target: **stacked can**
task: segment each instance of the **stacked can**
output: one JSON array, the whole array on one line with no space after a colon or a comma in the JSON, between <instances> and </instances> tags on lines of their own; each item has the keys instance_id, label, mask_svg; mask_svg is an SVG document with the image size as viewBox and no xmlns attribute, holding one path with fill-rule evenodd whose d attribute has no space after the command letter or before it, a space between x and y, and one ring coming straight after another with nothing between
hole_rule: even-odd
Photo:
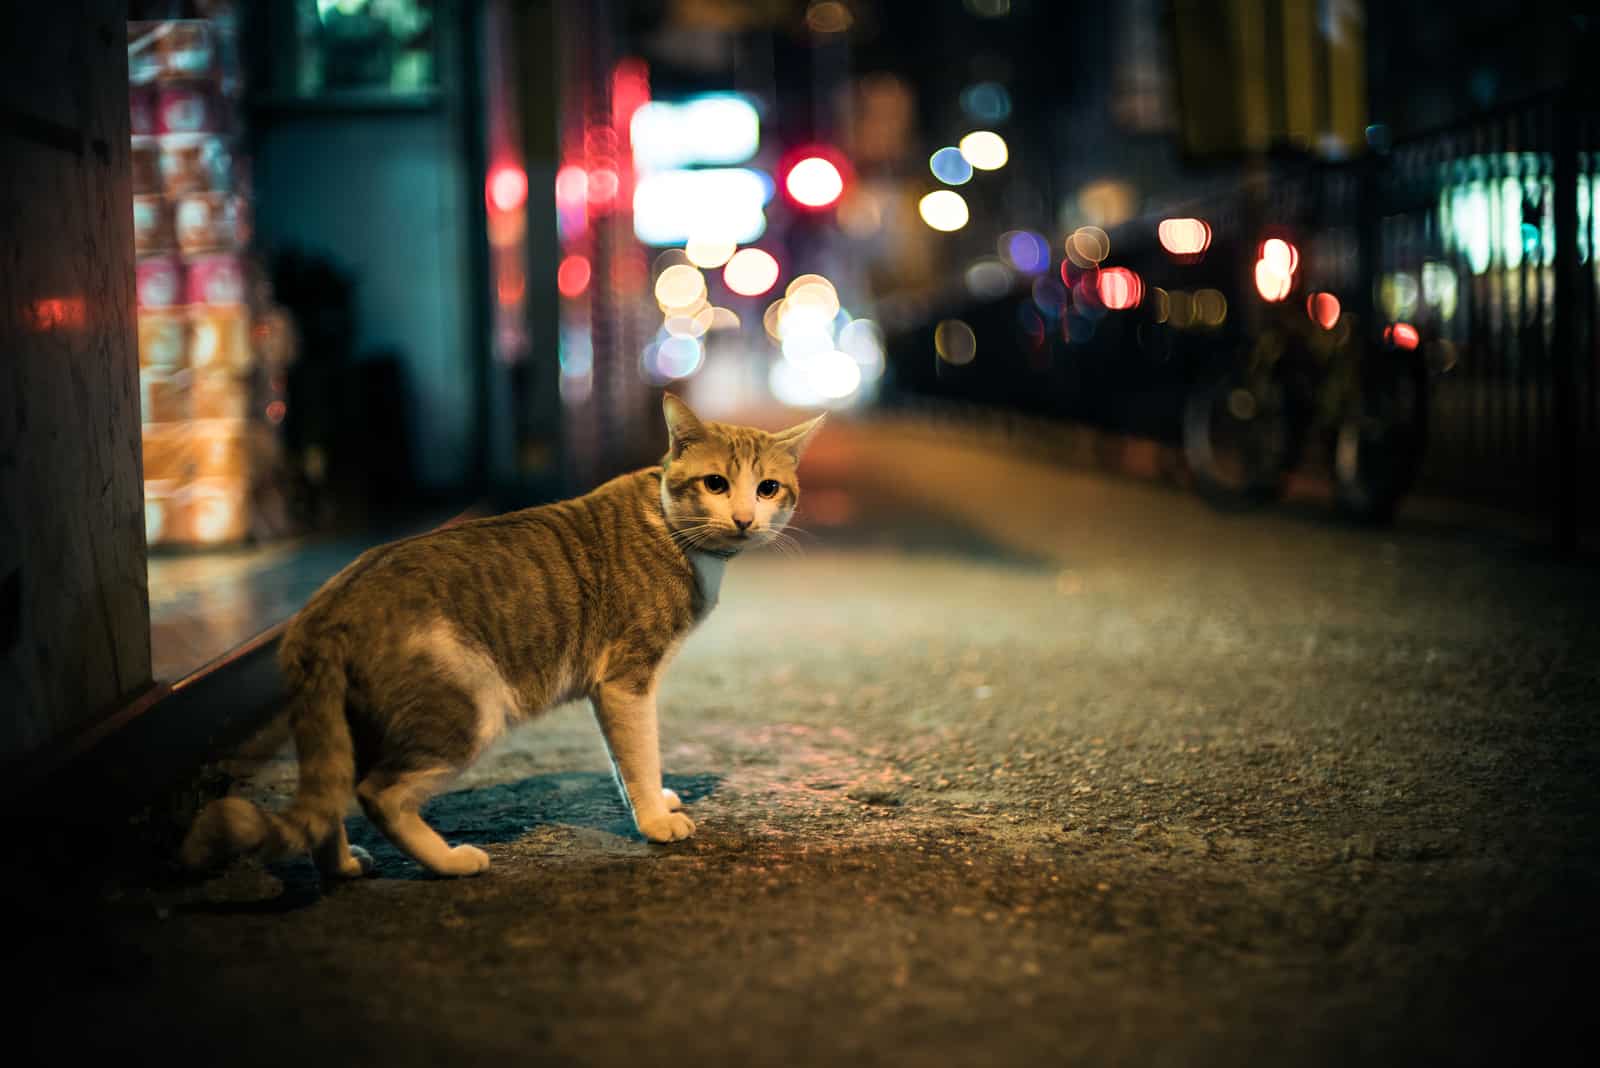
<instances>
[{"instance_id":1,"label":"stacked can","mask_svg":"<svg viewBox=\"0 0 1600 1068\"><path fill-rule=\"evenodd\" d=\"M151 545L193 545L238 542L249 533L250 460L251 372L254 364L243 253L249 238L249 202L242 163L234 150L237 132L234 120L238 81L231 18L129 23L130 96L132 112L137 309L142 400L147 536Z\"/></svg>"}]
</instances>

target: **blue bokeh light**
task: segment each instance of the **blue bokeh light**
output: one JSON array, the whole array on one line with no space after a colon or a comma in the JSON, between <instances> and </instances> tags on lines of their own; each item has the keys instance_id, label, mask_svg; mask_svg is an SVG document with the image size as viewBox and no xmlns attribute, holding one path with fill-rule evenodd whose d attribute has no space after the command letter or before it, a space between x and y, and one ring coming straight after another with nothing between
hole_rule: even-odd
<instances>
[{"instance_id":1,"label":"blue bokeh light","mask_svg":"<svg viewBox=\"0 0 1600 1068\"><path fill-rule=\"evenodd\" d=\"M973 172L971 164L967 161L958 148L952 147L944 147L935 152L929 159L930 170L942 182L949 185L963 185L971 179Z\"/></svg>"}]
</instances>

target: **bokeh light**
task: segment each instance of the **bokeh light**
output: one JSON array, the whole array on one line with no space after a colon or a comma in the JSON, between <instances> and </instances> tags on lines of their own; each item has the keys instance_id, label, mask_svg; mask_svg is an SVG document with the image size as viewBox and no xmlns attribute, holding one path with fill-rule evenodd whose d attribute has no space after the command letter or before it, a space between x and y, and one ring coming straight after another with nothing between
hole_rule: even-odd
<instances>
[{"instance_id":1,"label":"bokeh light","mask_svg":"<svg viewBox=\"0 0 1600 1068\"><path fill-rule=\"evenodd\" d=\"M962 366L972 362L976 354L976 337L971 327L966 323L958 319L942 320L935 329L934 340L936 352L940 359L954 366Z\"/></svg>"},{"instance_id":2,"label":"bokeh light","mask_svg":"<svg viewBox=\"0 0 1600 1068\"><path fill-rule=\"evenodd\" d=\"M1117 311L1134 309L1142 302L1144 287L1140 275L1125 267L1109 267L1098 274L1097 289L1100 302L1108 309Z\"/></svg>"},{"instance_id":3,"label":"bokeh light","mask_svg":"<svg viewBox=\"0 0 1600 1068\"><path fill-rule=\"evenodd\" d=\"M1110 252L1110 237L1100 228L1092 226L1083 226L1074 231L1066 241L1066 250L1069 261L1075 266L1084 269L1092 268L1106 258Z\"/></svg>"},{"instance_id":4,"label":"bokeh light","mask_svg":"<svg viewBox=\"0 0 1600 1068\"><path fill-rule=\"evenodd\" d=\"M683 336L669 336L653 346L652 368L661 379L671 380L689 377L699 369L703 361L703 347L697 338Z\"/></svg>"},{"instance_id":5,"label":"bokeh light","mask_svg":"<svg viewBox=\"0 0 1600 1068\"><path fill-rule=\"evenodd\" d=\"M1384 333L1385 340L1396 347L1405 350L1415 350L1420 345L1420 335L1416 327L1409 323L1403 322L1396 322L1386 327Z\"/></svg>"},{"instance_id":6,"label":"bokeh light","mask_svg":"<svg viewBox=\"0 0 1600 1068\"><path fill-rule=\"evenodd\" d=\"M591 279L592 270L590 262L585 256L575 254L565 257L560 263L557 273L557 287L561 295L568 298L574 298L582 294L587 288Z\"/></svg>"},{"instance_id":7,"label":"bokeh light","mask_svg":"<svg viewBox=\"0 0 1600 1068\"><path fill-rule=\"evenodd\" d=\"M732 256L738 247L734 241L712 237L691 237L684 250L689 262L700 268L710 270L723 266Z\"/></svg>"},{"instance_id":8,"label":"bokeh light","mask_svg":"<svg viewBox=\"0 0 1600 1068\"><path fill-rule=\"evenodd\" d=\"M960 140L959 146L960 154L976 169L988 171L997 170L1005 166L1009 157L1006 141L993 131L979 130L968 134Z\"/></svg>"},{"instance_id":9,"label":"bokeh light","mask_svg":"<svg viewBox=\"0 0 1600 1068\"><path fill-rule=\"evenodd\" d=\"M853 17L848 7L838 0L819 0L809 6L805 14L805 20L808 28L814 33L826 35L844 32L853 24Z\"/></svg>"},{"instance_id":10,"label":"bokeh light","mask_svg":"<svg viewBox=\"0 0 1600 1068\"><path fill-rule=\"evenodd\" d=\"M1192 325L1212 328L1220 326L1225 322L1228 312L1228 305L1223 293L1213 288L1205 288L1194 293L1192 300Z\"/></svg>"},{"instance_id":11,"label":"bokeh light","mask_svg":"<svg viewBox=\"0 0 1600 1068\"><path fill-rule=\"evenodd\" d=\"M983 300L994 300L1003 296L1010 290L1012 282L1012 274L1005 264L996 258L986 257L971 264L964 273L964 279L967 289L976 297Z\"/></svg>"},{"instance_id":12,"label":"bokeh light","mask_svg":"<svg viewBox=\"0 0 1600 1068\"><path fill-rule=\"evenodd\" d=\"M790 197L801 205L813 208L827 207L839 199L844 189L844 180L837 166L832 162L819 156L809 156L802 159L791 168L785 178L785 187Z\"/></svg>"},{"instance_id":13,"label":"bokeh light","mask_svg":"<svg viewBox=\"0 0 1600 1068\"><path fill-rule=\"evenodd\" d=\"M962 229L969 222L969 212L965 199L953 190L939 190L926 195L919 201L918 208L920 216L929 227L942 232L951 232Z\"/></svg>"},{"instance_id":14,"label":"bokeh light","mask_svg":"<svg viewBox=\"0 0 1600 1068\"><path fill-rule=\"evenodd\" d=\"M558 205L565 207L582 206L587 199L588 177L587 172L581 166L567 165L559 169L555 181L555 195Z\"/></svg>"},{"instance_id":15,"label":"bokeh light","mask_svg":"<svg viewBox=\"0 0 1600 1068\"><path fill-rule=\"evenodd\" d=\"M884 355L882 334L876 323L868 319L853 319L839 330L838 349L853 358L860 368L863 379L876 379L881 375L884 367Z\"/></svg>"},{"instance_id":16,"label":"bokeh light","mask_svg":"<svg viewBox=\"0 0 1600 1068\"><path fill-rule=\"evenodd\" d=\"M528 189L528 180L525 171L519 166L512 164L499 165L492 170L487 179L487 198L490 206L501 212L511 212L522 206L526 201Z\"/></svg>"},{"instance_id":17,"label":"bokeh light","mask_svg":"<svg viewBox=\"0 0 1600 1068\"><path fill-rule=\"evenodd\" d=\"M1259 260L1255 267L1255 282L1258 292L1263 299L1269 302L1280 302L1287 299L1292 287L1292 278L1275 264L1266 260Z\"/></svg>"},{"instance_id":18,"label":"bokeh light","mask_svg":"<svg viewBox=\"0 0 1600 1068\"><path fill-rule=\"evenodd\" d=\"M1009 116L1012 106L1009 92L997 82L986 81L969 86L962 91L960 101L963 111L972 118L985 122L1001 122Z\"/></svg>"},{"instance_id":19,"label":"bokeh light","mask_svg":"<svg viewBox=\"0 0 1600 1068\"><path fill-rule=\"evenodd\" d=\"M1173 290L1168 295L1168 312L1167 321L1169 325L1177 329L1186 329L1194 323L1194 303L1193 296L1185 290Z\"/></svg>"},{"instance_id":20,"label":"bokeh light","mask_svg":"<svg viewBox=\"0 0 1600 1068\"><path fill-rule=\"evenodd\" d=\"M656 279L654 293L658 304L664 309L676 309L692 307L704 299L706 293L705 276L695 267L688 264L678 264L666 268Z\"/></svg>"},{"instance_id":21,"label":"bokeh light","mask_svg":"<svg viewBox=\"0 0 1600 1068\"><path fill-rule=\"evenodd\" d=\"M1316 292L1307 297L1307 313L1311 320L1316 323L1324 330L1332 330L1339 320L1341 311L1340 302L1333 294L1325 292Z\"/></svg>"},{"instance_id":22,"label":"bokeh light","mask_svg":"<svg viewBox=\"0 0 1600 1068\"><path fill-rule=\"evenodd\" d=\"M1256 288L1263 299L1269 302L1280 302L1287 298L1293 287L1293 276L1299 261L1299 250L1292 244L1280 238L1271 238L1262 243L1254 272Z\"/></svg>"},{"instance_id":23,"label":"bokeh light","mask_svg":"<svg viewBox=\"0 0 1600 1068\"><path fill-rule=\"evenodd\" d=\"M758 296L767 292L776 284L780 273L778 261L770 254L758 248L746 248L737 252L728 260L723 273L724 283L735 293L745 296Z\"/></svg>"},{"instance_id":24,"label":"bokeh light","mask_svg":"<svg viewBox=\"0 0 1600 1068\"><path fill-rule=\"evenodd\" d=\"M791 319L802 317L813 320L825 327L839 314L840 304L835 287L824 277L814 274L800 275L786 287L784 316Z\"/></svg>"},{"instance_id":25,"label":"bokeh light","mask_svg":"<svg viewBox=\"0 0 1600 1068\"><path fill-rule=\"evenodd\" d=\"M1158 226L1158 239L1165 250L1170 254L1184 261L1198 259L1211 244L1212 235L1210 225L1203 220L1195 218L1164 219Z\"/></svg>"},{"instance_id":26,"label":"bokeh light","mask_svg":"<svg viewBox=\"0 0 1600 1068\"><path fill-rule=\"evenodd\" d=\"M1042 235L1028 230L1017 230L1004 233L999 240L1001 254L1019 271L1025 274L1035 274L1045 270L1050 264L1050 245Z\"/></svg>"},{"instance_id":27,"label":"bokeh light","mask_svg":"<svg viewBox=\"0 0 1600 1068\"><path fill-rule=\"evenodd\" d=\"M972 179L973 168L960 150L954 147L944 147L933 153L929 161L929 167L934 176L947 185L963 185Z\"/></svg>"}]
</instances>

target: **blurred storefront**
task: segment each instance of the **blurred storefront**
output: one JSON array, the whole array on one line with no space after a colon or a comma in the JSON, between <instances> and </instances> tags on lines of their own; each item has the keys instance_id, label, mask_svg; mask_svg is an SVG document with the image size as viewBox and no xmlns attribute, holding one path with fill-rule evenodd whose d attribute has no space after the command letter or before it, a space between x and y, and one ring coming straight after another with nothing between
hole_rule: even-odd
<instances>
[{"instance_id":1,"label":"blurred storefront","mask_svg":"<svg viewBox=\"0 0 1600 1068\"><path fill-rule=\"evenodd\" d=\"M128 30L146 518L158 677L197 666L286 617L318 583L369 544L437 524L483 496L515 466L496 457L512 447L497 438L491 412L518 406L491 367L510 333L495 296L485 184L497 134L488 121L517 91L504 66L489 64L485 5L459 0L296 0L260 5L221 0L134 0ZM557 437L560 411L547 408L532 419L530 434ZM555 365L554 344L520 349L530 367ZM554 451L534 458L533 475L548 474L560 460Z\"/></svg>"}]
</instances>

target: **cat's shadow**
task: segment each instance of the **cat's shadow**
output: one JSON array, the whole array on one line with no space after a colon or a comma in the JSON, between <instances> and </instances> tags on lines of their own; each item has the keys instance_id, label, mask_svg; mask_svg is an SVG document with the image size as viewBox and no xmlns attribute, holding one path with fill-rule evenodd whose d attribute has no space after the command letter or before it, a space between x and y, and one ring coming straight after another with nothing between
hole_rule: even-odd
<instances>
[{"instance_id":1,"label":"cat's shadow","mask_svg":"<svg viewBox=\"0 0 1600 1068\"><path fill-rule=\"evenodd\" d=\"M589 771L534 775L514 782L451 791L434 798L423 808L423 818L449 842L486 846L514 841L543 825L561 825L599 830L625 838L639 837L621 800L614 777ZM384 876L423 878L430 876L395 847L363 817L347 819L347 832L352 843L368 850ZM664 785L676 791L686 806L713 794L723 778L715 774L664 776Z\"/></svg>"},{"instance_id":2,"label":"cat's shadow","mask_svg":"<svg viewBox=\"0 0 1600 1068\"><path fill-rule=\"evenodd\" d=\"M519 840L541 826L556 825L597 830L623 838L640 840L611 775L592 772L570 772L536 775L512 782L451 791L434 798L423 808L424 819L452 844L495 845ZM264 900L191 903L179 906L180 911L214 913L275 913L293 911L316 902L325 890L309 858L267 865L267 871L282 884L282 892ZM436 878L394 847L364 816L356 815L345 821L349 841L371 853L379 876L385 879L426 880ZM664 775L664 781L688 806L714 794L722 780L721 774Z\"/></svg>"}]
</instances>

